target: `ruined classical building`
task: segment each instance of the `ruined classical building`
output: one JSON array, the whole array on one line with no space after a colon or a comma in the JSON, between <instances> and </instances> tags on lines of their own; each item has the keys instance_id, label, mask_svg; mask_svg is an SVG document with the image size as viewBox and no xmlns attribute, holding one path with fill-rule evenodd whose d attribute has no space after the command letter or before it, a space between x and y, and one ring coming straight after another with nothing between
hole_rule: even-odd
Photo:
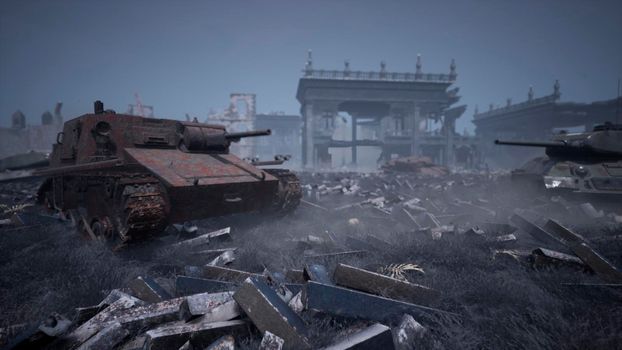
<instances>
[{"instance_id":1,"label":"ruined classical building","mask_svg":"<svg viewBox=\"0 0 622 350\"><path fill-rule=\"evenodd\" d=\"M551 94L535 98L533 88L530 87L525 101L513 103L509 98L502 107L489 106L488 110L484 112L475 111L473 122L476 126L476 133L480 142L479 148L482 152L484 159L489 162L491 166L510 167L518 166L533 156L543 154L542 149L494 146L494 139L533 141L546 141L555 133L569 131L578 132L592 130L593 126L609 121L616 122L616 115L621 114L622 98L587 103L560 102L561 93L560 84L556 80Z\"/></svg>"},{"instance_id":2,"label":"ruined classical building","mask_svg":"<svg viewBox=\"0 0 622 350\"><path fill-rule=\"evenodd\" d=\"M54 143L56 142L57 133L62 130L63 122L63 118L61 114L62 102L56 104L53 115L50 111L44 112L41 116L41 125L28 125L24 114L19 110L13 113L11 120L11 126L7 128L0 128L0 158L6 157L11 155L28 152L32 150L46 152L50 152Z\"/></svg>"},{"instance_id":3,"label":"ruined classical building","mask_svg":"<svg viewBox=\"0 0 622 350\"><path fill-rule=\"evenodd\" d=\"M224 125L229 132L237 132L250 131L256 129L255 125L256 111L256 95L249 93L231 93L229 105L222 113L210 113L207 118L206 122L209 123ZM238 142L231 144L231 152L243 158L251 158L255 156L255 147L256 141L252 138L243 138Z\"/></svg>"},{"instance_id":4,"label":"ruined classical building","mask_svg":"<svg viewBox=\"0 0 622 350\"><path fill-rule=\"evenodd\" d=\"M299 82L296 96L301 105L301 112L303 120L302 145L302 162L305 167L329 167L348 163L355 165L361 161L360 149L365 149L367 166L375 165L374 161L381 162L393 157L417 154L429 156L438 163L451 165L454 161L454 151L470 141L455 133L455 121L465 110L466 106L450 107L459 100L457 87L450 88L457 78L456 66L452 59L448 74L423 73L421 57L417 56L416 71L408 73L388 72L385 62L381 62L380 71L351 71L349 62L345 62L344 70L332 70L314 69L310 50L307 61ZM339 149L346 149L350 151L339 153ZM434 123L438 127L432 132ZM336 155L342 159L334 159Z\"/></svg>"}]
</instances>

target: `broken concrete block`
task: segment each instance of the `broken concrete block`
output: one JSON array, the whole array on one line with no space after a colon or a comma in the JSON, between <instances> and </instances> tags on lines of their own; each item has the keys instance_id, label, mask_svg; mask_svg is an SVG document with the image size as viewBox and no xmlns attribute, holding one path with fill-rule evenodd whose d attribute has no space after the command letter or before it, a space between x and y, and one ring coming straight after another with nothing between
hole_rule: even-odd
<instances>
[{"instance_id":1,"label":"broken concrete block","mask_svg":"<svg viewBox=\"0 0 622 350\"><path fill-rule=\"evenodd\" d=\"M188 314L188 307L183 307L185 303L192 305L192 311L193 315L198 315L209 311L211 306L210 301L219 302L229 301L231 297L231 293L217 293L213 294L203 293L182 298L170 299L157 303L141 306L123 309L117 308L113 308L114 303L87 322L70 334L70 339L78 341L83 339L85 340L102 329L109 326L113 323L118 322L126 329L132 332L165 322L175 321Z\"/></svg>"},{"instance_id":2,"label":"broken concrete block","mask_svg":"<svg viewBox=\"0 0 622 350\"><path fill-rule=\"evenodd\" d=\"M583 237L575 233L553 220L549 220L546 225L550 231L559 236L568 247L586 264L598 275L607 282L612 283L622 283L622 272L620 271L602 256L591 248Z\"/></svg>"},{"instance_id":3,"label":"broken concrete block","mask_svg":"<svg viewBox=\"0 0 622 350\"><path fill-rule=\"evenodd\" d=\"M490 239L490 244L491 244L498 247L506 247L511 246L515 244L517 240L516 236L513 234L506 234L508 235L503 235L494 237Z\"/></svg>"},{"instance_id":4,"label":"broken concrete block","mask_svg":"<svg viewBox=\"0 0 622 350\"><path fill-rule=\"evenodd\" d=\"M524 231L542 243L551 244L557 247L564 246L558 240L546 231L539 227L539 226L532 223L520 215L516 213L510 218L511 222Z\"/></svg>"},{"instance_id":5,"label":"broken concrete block","mask_svg":"<svg viewBox=\"0 0 622 350\"><path fill-rule=\"evenodd\" d=\"M230 234L230 227L219 230L201 235L194 238L178 242L172 245L173 248L187 248L194 247L202 245L207 244L214 238L221 239Z\"/></svg>"},{"instance_id":6,"label":"broken concrete block","mask_svg":"<svg viewBox=\"0 0 622 350\"><path fill-rule=\"evenodd\" d=\"M209 279L198 278L183 276L177 276L175 282L177 295L182 296L200 293L213 293L227 291L235 290L235 284L236 283Z\"/></svg>"},{"instance_id":7,"label":"broken concrete block","mask_svg":"<svg viewBox=\"0 0 622 350\"><path fill-rule=\"evenodd\" d=\"M137 304L143 304L143 302L136 298L118 289L112 289L109 294L98 304L102 309L110 305L116 301L123 297L136 301Z\"/></svg>"},{"instance_id":8,"label":"broken concrete block","mask_svg":"<svg viewBox=\"0 0 622 350\"><path fill-rule=\"evenodd\" d=\"M473 227L465 231L464 235L468 237L471 239L483 242L487 239L486 235L484 230L478 227Z\"/></svg>"},{"instance_id":9,"label":"broken concrete block","mask_svg":"<svg viewBox=\"0 0 622 350\"><path fill-rule=\"evenodd\" d=\"M132 291L135 296L140 299L150 303L154 303L173 298L173 297L153 279L149 277L145 276L145 277L140 276L129 283L129 287Z\"/></svg>"},{"instance_id":10,"label":"broken concrete block","mask_svg":"<svg viewBox=\"0 0 622 350\"><path fill-rule=\"evenodd\" d=\"M326 347L325 350L338 350L355 349L366 350L385 349L390 350L395 349L391 329L383 324L376 323L356 333L349 335L344 339L333 345Z\"/></svg>"},{"instance_id":11,"label":"broken concrete block","mask_svg":"<svg viewBox=\"0 0 622 350\"><path fill-rule=\"evenodd\" d=\"M236 259L234 251L230 250L228 250L222 253L207 264L207 265L214 266L223 266L227 265L231 263Z\"/></svg>"},{"instance_id":12,"label":"broken concrete block","mask_svg":"<svg viewBox=\"0 0 622 350\"><path fill-rule=\"evenodd\" d=\"M142 335L140 335L135 338L128 341L121 346L120 346L118 350L142 350L144 347L146 339L146 336Z\"/></svg>"},{"instance_id":13,"label":"broken concrete block","mask_svg":"<svg viewBox=\"0 0 622 350\"><path fill-rule=\"evenodd\" d=\"M582 243L571 246L573 252L599 276L605 281L611 283L622 283L622 274L619 270L603 257L591 248L585 243Z\"/></svg>"},{"instance_id":14,"label":"broken concrete block","mask_svg":"<svg viewBox=\"0 0 622 350\"><path fill-rule=\"evenodd\" d=\"M288 307L289 307L297 313L301 313L304 309L304 305L302 303L302 291L300 291L292 297L288 303Z\"/></svg>"},{"instance_id":15,"label":"broken concrete block","mask_svg":"<svg viewBox=\"0 0 622 350\"><path fill-rule=\"evenodd\" d=\"M0 329L0 345L4 349L35 349L44 348L60 336L66 333L72 324L69 320L57 313L52 313L40 326L34 326L26 324L11 326Z\"/></svg>"},{"instance_id":16,"label":"broken concrete block","mask_svg":"<svg viewBox=\"0 0 622 350\"><path fill-rule=\"evenodd\" d=\"M221 293L204 293L187 296L180 305L179 312L179 319L187 321L195 317L206 314L216 307L233 300L232 299L233 292L223 292Z\"/></svg>"},{"instance_id":17,"label":"broken concrete block","mask_svg":"<svg viewBox=\"0 0 622 350\"><path fill-rule=\"evenodd\" d=\"M182 345L178 350L194 350L194 348L190 342L191 341L188 341Z\"/></svg>"},{"instance_id":18,"label":"broken concrete block","mask_svg":"<svg viewBox=\"0 0 622 350\"><path fill-rule=\"evenodd\" d=\"M201 322L205 323L210 322L217 322L228 321L236 318L242 315L242 311L239 306L235 300L231 300L220 305L214 307L204 314L198 317L194 322Z\"/></svg>"},{"instance_id":19,"label":"broken concrete block","mask_svg":"<svg viewBox=\"0 0 622 350\"><path fill-rule=\"evenodd\" d=\"M493 259L495 260L511 262L528 263L531 256L531 252L527 250L507 249L497 249L493 251Z\"/></svg>"},{"instance_id":20,"label":"broken concrete block","mask_svg":"<svg viewBox=\"0 0 622 350\"><path fill-rule=\"evenodd\" d=\"M234 298L242 309L249 317L261 332L269 331L285 340L285 347L289 349L306 349L310 347L306 338L307 334L307 329L302 319L291 309L287 305L269 286L259 279L255 277L250 277L244 281L242 285L234 295Z\"/></svg>"},{"instance_id":21,"label":"broken concrete block","mask_svg":"<svg viewBox=\"0 0 622 350\"><path fill-rule=\"evenodd\" d=\"M71 343L82 344L92 336L106 327L111 324L110 320L114 318L115 313L129 309L142 303L141 301L133 297L129 298L122 295L119 299L112 303L105 309L73 331L67 336L67 341Z\"/></svg>"},{"instance_id":22,"label":"broken concrete block","mask_svg":"<svg viewBox=\"0 0 622 350\"><path fill-rule=\"evenodd\" d=\"M268 331L265 331L261 342L259 348L259 350L281 350L283 349L284 341L283 339L279 337Z\"/></svg>"},{"instance_id":23,"label":"broken concrete block","mask_svg":"<svg viewBox=\"0 0 622 350\"><path fill-rule=\"evenodd\" d=\"M104 308L109 305L102 306L98 305L93 305L93 306L77 308L75 310L75 314L73 318L73 322L77 325L80 325L97 314Z\"/></svg>"},{"instance_id":24,"label":"broken concrete block","mask_svg":"<svg viewBox=\"0 0 622 350\"><path fill-rule=\"evenodd\" d=\"M124 329L122 325L118 322L114 322L100 331L77 348L80 350L106 350L114 348L118 344L122 342L129 334L128 330Z\"/></svg>"},{"instance_id":25,"label":"broken concrete block","mask_svg":"<svg viewBox=\"0 0 622 350\"><path fill-rule=\"evenodd\" d=\"M411 315L405 314L402 319L398 327L394 331L394 343L397 350L408 350L416 348L415 346L415 342L423 338L428 330L415 320Z\"/></svg>"},{"instance_id":26,"label":"broken concrete block","mask_svg":"<svg viewBox=\"0 0 622 350\"><path fill-rule=\"evenodd\" d=\"M297 283L301 284L307 282L304 278L304 274L303 270L291 269L286 271L285 275L287 280L293 283Z\"/></svg>"},{"instance_id":27,"label":"broken concrete block","mask_svg":"<svg viewBox=\"0 0 622 350\"><path fill-rule=\"evenodd\" d=\"M234 321L215 322L211 323L191 322L187 323L177 322L162 325L145 333L146 337L145 350L163 350L176 349L180 347L189 340L193 346L201 348L207 346L216 339L225 335L236 334L241 334L247 332L248 327L246 322L241 320L232 320Z\"/></svg>"},{"instance_id":28,"label":"broken concrete block","mask_svg":"<svg viewBox=\"0 0 622 350\"><path fill-rule=\"evenodd\" d=\"M63 316L57 313L53 313L40 325L38 329L42 332L51 337L57 337L65 333L72 326L72 322Z\"/></svg>"},{"instance_id":29,"label":"broken concrete block","mask_svg":"<svg viewBox=\"0 0 622 350\"><path fill-rule=\"evenodd\" d=\"M426 304L440 295L438 291L424 286L397 279L378 273L369 271L343 264L338 264L333 275L336 284L346 287L364 291L369 293L382 295L390 298L417 304Z\"/></svg>"},{"instance_id":30,"label":"broken concrete block","mask_svg":"<svg viewBox=\"0 0 622 350\"><path fill-rule=\"evenodd\" d=\"M564 266L585 269L587 266L576 256L563 253L551 250L544 248L536 248L532 253L533 262L535 266Z\"/></svg>"},{"instance_id":31,"label":"broken concrete block","mask_svg":"<svg viewBox=\"0 0 622 350\"><path fill-rule=\"evenodd\" d=\"M576 244L584 243L588 243L586 239L580 235L563 226L556 221L551 219L550 218L544 226L545 230L555 236L567 245L570 246Z\"/></svg>"},{"instance_id":32,"label":"broken concrete block","mask_svg":"<svg viewBox=\"0 0 622 350\"><path fill-rule=\"evenodd\" d=\"M235 350L235 339L234 337L230 335L226 335L221 337L208 346L205 350Z\"/></svg>"},{"instance_id":33,"label":"broken concrete block","mask_svg":"<svg viewBox=\"0 0 622 350\"><path fill-rule=\"evenodd\" d=\"M604 212L601 210L596 210L592 204L588 202L579 205L580 209L582 210L585 215L592 219L598 219L604 217Z\"/></svg>"},{"instance_id":34,"label":"broken concrete block","mask_svg":"<svg viewBox=\"0 0 622 350\"><path fill-rule=\"evenodd\" d=\"M424 318L431 314L440 313L454 315L448 312L424 306L408 303L366 293L336 286L325 285L317 282L309 281L304 288L302 299L306 309L340 316L372 320L381 322L405 313L416 315L417 317Z\"/></svg>"},{"instance_id":35,"label":"broken concrete block","mask_svg":"<svg viewBox=\"0 0 622 350\"><path fill-rule=\"evenodd\" d=\"M201 275L203 278L219 280L234 281L243 281L247 278L253 276L261 276L261 275L244 271L227 268L223 267L206 265L206 266L201 267Z\"/></svg>"},{"instance_id":36,"label":"broken concrete block","mask_svg":"<svg viewBox=\"0 0 622 350\"><path fill-rule=\"evenodd\" d=\"M320 264L306 264L303 271L303 276L306 282L310 280L326 284L333 284L329 274L325 266Z\"/></svg>"}]
</instances>

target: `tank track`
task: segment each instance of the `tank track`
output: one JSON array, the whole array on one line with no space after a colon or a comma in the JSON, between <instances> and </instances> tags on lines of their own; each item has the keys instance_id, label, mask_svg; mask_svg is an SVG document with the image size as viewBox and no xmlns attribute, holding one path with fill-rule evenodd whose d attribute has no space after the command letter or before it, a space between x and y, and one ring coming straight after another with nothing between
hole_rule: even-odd
<instances>
[{"instance_id":1,"label":"tank track","mask_svg":"<svg viewBox=\"0 0 622 350\"><path fill-rule=\"evenodd\" d=\"M302 190L299 179L292 171L285 169L265 169L265 171L279 179L279 187L276 199L272 207L273 210L277 212L287 213L295 209L299 204L302 197Z\"/></svg>"},{"instance_id":2,"label":"tank track","mask_svg":"<svg viewBox=\"0 0 622 350\"><path fill-rule=\"evenodd\" d=\"M115 215L116 221L117 232L120 238L123 242L133 239L138 239L151 233L163 231L167 224L167 205L165 196L160 185L157 181L151 182L128 183L126 178L119 192L118 204L117 209L119 212Z\"/></svg>"}]
</instances>

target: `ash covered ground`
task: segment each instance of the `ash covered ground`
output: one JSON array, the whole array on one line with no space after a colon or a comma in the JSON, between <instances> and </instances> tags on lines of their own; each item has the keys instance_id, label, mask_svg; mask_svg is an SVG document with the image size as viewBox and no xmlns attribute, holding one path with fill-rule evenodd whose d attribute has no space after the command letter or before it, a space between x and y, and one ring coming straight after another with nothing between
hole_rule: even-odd
<instances>
[{"instance_id":1,"label":"ash covered ground","mask_svg":"<svg viewBox=\"0 0 622 350\"><path fill-rule=\"evenodd\" d=\"M114 252L106 244L86 239L70 221L63 221L35 206L20 208L14 205L34 203L37 181L5 183L0 186L5 220L17 210L23 224L5 223L0 229L0 321L5 343L32 325L37 325L54 312L73 318L75 308L99 304L113 289L127 290L128 284L139 276L150 276L171 294L175 296L175 277L189 273L189 266L224 265L223 261L215 261L223 248L235 248L233 261L225 267L262 274L265 269L277 274L321 263L331 273L339 263L385 274L400 264L414 264L416 269L401 268L404 280L437 290L440 296L425 305L444 312L423 320L415 317L427 330L424 334L399 346L436 349L497 349L506 348L605 349L618 348L622 342L622 288L583 263L538 259L534 250L541 247L572 254L570 250L555 243L541 241L511 220L516 211L525 219L542 227L548 219L553 219L577 233L614 266L622 267L621 208L615 205L602 208L596 202L572 201L555 195L526 193L512 185L507 176L483 174L436 174L427 177L410 174L300 173L305 195L302 203L294 212L282 217L247 214L187 223L185 228L169 227L163 236L141 244L134 244ZM301 316L308 328L308 338L313 348L330 345L346 335L373 323L369 320L302 311ZM230 239L192 247L174 248L173 243L231 226ZM251 326L251 334L237 335L235 339L239 348L258 348L262 334ZM402 313L382 322L394 330L398 329ZM129 334L116 348L123 348L123 344L141 334Z\"/></svg>"}]
</instances>

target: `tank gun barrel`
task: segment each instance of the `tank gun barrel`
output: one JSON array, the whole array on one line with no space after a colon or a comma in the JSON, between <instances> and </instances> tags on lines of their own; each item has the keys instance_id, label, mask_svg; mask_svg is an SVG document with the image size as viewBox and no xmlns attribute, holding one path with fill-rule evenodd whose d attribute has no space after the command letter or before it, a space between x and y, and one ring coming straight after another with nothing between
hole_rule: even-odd
<instances>
[{"instance_id":1,"label":"tank gun barrel","mask_svg":"<svg viewBox=\"0 0 622 350\"><path fill-rule=\"evenodd\" d=\"M242 138L249 137L266 136L271 134L271 130L269 129L266 129L262 130L256 130L252 131L240 132L227 133L225 134L225 138L230 141L235 142L239 141Z\"/></svg>"},{"instance_id":2,"label":"tank gun barrel","mask_svg":"<svg viewBox=\"0 0 622 350\"><path fill-rule=\"evenodd\" d=\"M510 145L515 146L538 147L545 147L549 148L564 147L569 147L570 145L565 142L561 141L553 142L541 142L519 141L511 141L495 140L494 143L498 145Z\"/></svg>"}]
</instances>

